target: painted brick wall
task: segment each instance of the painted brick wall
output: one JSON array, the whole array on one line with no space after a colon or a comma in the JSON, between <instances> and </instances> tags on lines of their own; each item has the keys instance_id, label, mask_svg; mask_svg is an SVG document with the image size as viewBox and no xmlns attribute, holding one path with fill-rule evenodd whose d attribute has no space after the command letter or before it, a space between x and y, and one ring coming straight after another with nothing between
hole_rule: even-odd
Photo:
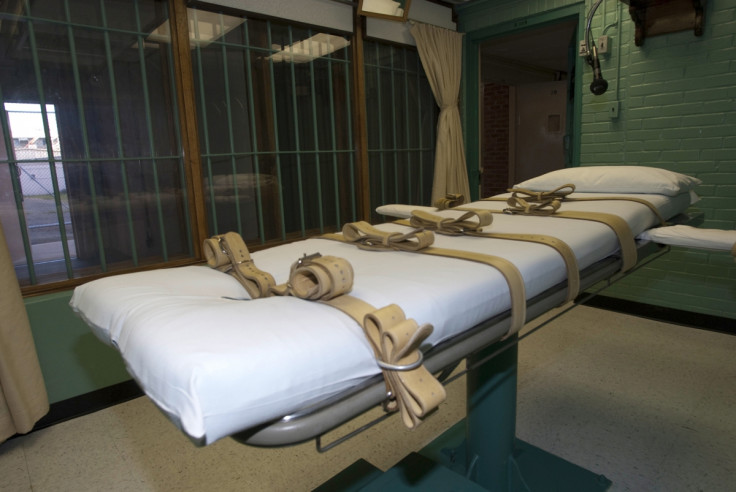
<instances>
[{"instance_id":1,"label":"painted brick wall","mask_svg":"<svg viewBox=\"0 0 736 492\"><path fill-rule=\"evenodd\" d=\"M509 87L504 85L486 84L483 87L483 100L482 143L481 164L483 172L481 178L481 196L485 197L505 192L508 187L509 175Z\"/></svg>"},{"instance_id":2,"label":"painted brick wall","mask_svg":"<svg viewBox=\"0 0 736 492\"><path fill-rule=\"evenodd\" d=\"M592 78L591 69L585 65L583 77L580 165L644 165L669 169L699 177L704 183L696 190L702 199L692 208L704 214L704 228L736 229L736 0L711 0L705 3L706 15L703 37L695 37L690 30L647 38L642 48L634 45L634 28L626 5L616 0L604 0L593 19L593 38L605 33L610 36L610 53L602 56L602 70L610 89L602 96L594 96L587 90ZM728 253L679 248L673 248L672 252L607 290L608 295L630 300L736 319L736 264ZM468 7L466 18L460 8L460 23L466 33L509 22L523 27L523 17L554 14L554 9L581 3L567 0L490 0ZM618 108L618 118L610 117L613 108ZM586 15L593 1L586 0Z\"/></svg>"},{"instance_id":3,"label":"painted brick wall","mask_svg":"<svg viewBox=\"0 0 736 492\"><path fill-rule=\"evenodd\" d=\"M517 19L567 6L581 3L580 0L486 0L486 2L474 2L470 8L471 14L462 19L464 31L468 32L486 27L490 24L498 24ZM462 15L462 9L459 14Z\"/></svg>"},{"instance_id":4,"label":"painted brick wall","mask_svg":"<svg viewBox=\"0 0 736 492\"><path fill-rule=\"evenodd\" d=\"M618 9L609 1L605 22L599 11L594 19L593 33L596 38L604 28L611 38L611 53L604 56L601 63L604 76L609 82L609 90L602 96L595 97L586 89L593 77L587 69L584 82L581 151L581 165L645 165L669 169L698 177L704 182L697 191L702 200L692 208L704 214L704 227L732 230L736 228L736 0L713 0L706 3L706 17L703 37L695 37L691 31L648 37L640 48L634 44L634 26L625 7ZM729 253L712 253L695 249L675 248L668 255L610 288L606 293L620 298L691 311L736 318L736 265ZM609 111L618 104L619 116L611 119Z\"/></svg>"}]
</instances>

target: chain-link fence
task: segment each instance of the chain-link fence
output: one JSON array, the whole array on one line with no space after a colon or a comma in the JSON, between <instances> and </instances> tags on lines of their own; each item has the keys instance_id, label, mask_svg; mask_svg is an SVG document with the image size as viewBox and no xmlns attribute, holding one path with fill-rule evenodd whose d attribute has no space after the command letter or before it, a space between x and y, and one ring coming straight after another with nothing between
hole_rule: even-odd
<instances>
[{"instance_id":1,"label":"chain-link fence","mask_svg":"<svg viewBox=\"0 0 736 492\"><path fill-rule=\"evenodd\" d=\"M40 160L49 158L45 145L42 147L31 148L27 147L14 149L15 153L15 158L19 162L17 166L22 193L24 197L47 195L54 196L54 176L52 172L52 168L48 160L44 162ZM62 165L59 161L61 158L61 153L56 149L53 154L56 162L54 168L56 181L59 193L65 193L66 189L66 185Z\"/></svg>"},{"instance_id":2,"label":"chain-link fence","mask_svg":"<svg viewBox=\"0 0 736 492\"><path fill-rule=\"evenodd\" d=\"M16 167L22 195L23 209L31 244L40 244L60 241L59 212L66 226L70 225L69 207L66 191L66 184L60 152L57 148L53 148L54 163L53 168L49 161L49 157L45 142L41 139L29 142L19 142L23 147L14 149L17 162ZM55 198L55 191L58 192L59 202Z\"/></svg>"}]
</instances>

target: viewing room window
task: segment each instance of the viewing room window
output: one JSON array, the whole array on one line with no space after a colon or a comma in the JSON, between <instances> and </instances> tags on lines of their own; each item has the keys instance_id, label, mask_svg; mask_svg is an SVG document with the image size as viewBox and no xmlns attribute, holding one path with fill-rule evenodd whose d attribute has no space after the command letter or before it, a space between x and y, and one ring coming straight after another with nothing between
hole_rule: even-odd
<instances>
[{"instance_id":1,"label":"viewing room window","mask_svg":"<svg viewBox=\"0 0 736 492\"><path fill-rule=\"evenodd\" d=\"M438 111L415 49L374 41L364 41L364 65L353 67L353 34L257 17L184 0L14 0L0 3L0 130L0 218L24 295L72 287L84 279L120 272L201 262L200 245L205 236L238 231L252 250L321 233L339 230L344 223L363 219L382 220L371 210L386 202L428 204L432 178L435 127ZM356 118L355 73L365 81L367 149L362 149Z\"/></svg>"}]
</instances>

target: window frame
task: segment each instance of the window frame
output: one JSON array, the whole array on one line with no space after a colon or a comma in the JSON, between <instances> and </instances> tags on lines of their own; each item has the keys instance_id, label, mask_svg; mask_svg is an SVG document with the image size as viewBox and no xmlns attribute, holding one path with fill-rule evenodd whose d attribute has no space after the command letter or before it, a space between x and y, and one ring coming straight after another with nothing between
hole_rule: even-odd
<instances>
[{"instance_id":1,"label":"window frame","mask_svg":"<svg viewBox=\"0 0 736 492\"><path fill-rule=\"evenodd\" d=\"M186 199L185 206L189 215L191 250L191 257L147 264L61 280L21 286L23 296L32 296L70 290L76 286L99 278L133 272L200 264L205 261L202 246L204 240L209 237L208 215L197 110L198 104L190 46L187 8L192 7L231 13L266 20L271 20L297 27L305 27L313 30L337 32L333 29L303 24L287 19L275 19L242 10L231 9L197 1L189 3L185 0L168 0L168 10L171 40L173 83L176 89L176 101L182 164L184 175ZM371 220L371 208L370 177L365 82L365 60L364 55L365 25L354 11L353 33L350 38L352 63L349 103L351 107L353 154L355 174L354 194L357 220ZM260 242L248 245L253 251L296 240L303 237L287 237L282 240ZM397 44L384 40L371 40L389 44Z\"/></svg>"}]
</instances>

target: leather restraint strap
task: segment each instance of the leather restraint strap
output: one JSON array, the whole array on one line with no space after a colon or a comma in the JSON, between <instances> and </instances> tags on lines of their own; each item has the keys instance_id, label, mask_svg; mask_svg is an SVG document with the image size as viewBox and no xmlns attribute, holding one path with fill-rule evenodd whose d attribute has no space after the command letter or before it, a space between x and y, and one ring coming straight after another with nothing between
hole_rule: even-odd
<instances>
[{"instance_id":1,"label":"leather restraint strap","mask_svg":"<svg viewBox=\"0 0 736 492\"><path fill-rule=\"evenodd\" d=\"M321 238L333 239L356 244L361 249L380 251L417 251L425 248L433 243L434 239L433 233L429 231L421 231L417 230L404 234L396 232L392 233L383 231L375 227L364 221L348 223L343 226L342 234L324 234Z\"/></svg>"},{"instance_id":2,"label":"leather restraint strap","mask_svg":"<svg viewBox=\"0 0 736 492\"><path fill-rule=\"evenodd\" d=\"M506 200L509 207L500 212L512 214L537 215L595 221L603 223L613 230L619 241L624 272L634 267L638 259L634 237L628 224L620 217L616 215L598 212L568 211L558 212L562 200L575 190L575 185L567 184L548 192L535 192L523 189L510 189L512 196ZM492 197L488 201L501 201L505 199ZM650 209L654 209L653 204L648 204ZM661 215L657 211L656 215L661 219ZM642 203L639 199L633 200ZM586 199L578 199L583 202ZM540 206L545 208L540 210ZM618 197L622 199L627 197Z\"/></svg>"},{"instance_id":3,"label":"leather restraint strap","mask_svg":"<svg viewBox=\"0 0 736 492\"><path fill-rule=\"evenodd\" d=\"M437 200L433 205L440 210L442 210L455 207L463 204L465 200L463 194L446 194L445 196Z\"/></svg>"},{"instance_id":4,"label":"leather restraint strap","mask_svg":"<svg viewBox=\"0 0 736 492\"><path fill-rule=\"evenodd\" d=\"M609 197L597 197L575 198L568 198L564 201L573 202L598 201L609 201L613 200L624 201L629 201L639 203L648 207L660 222L660 226L666 226L667 222L654 204L644 199L636 197L611 196Z\"/></svg>"},{"instance_id":5,"label":"leather restraint strap","mask_svg":"<svg viewBox=\"0 0 736 492\"><path fill-rule=\"evenodd\" d=\"M526 298L524 282L523 278L517 267L511 262L501 257L459 250L455 250L432 247L419 251L424 254L454 258L472 261L491 266L498 270L504 277L508 285L511 299L511 324L509 330L504 336L505 338L516 333L524 326L526 319Z\"/></svg>"},{"instance_id":6,"label":"leather restraint strap","mask_svg":"<svg viewBox=\"0 0 736 492\"><path fill-rule=\"evenodd\" d=\"M432 327L428 325L417 326L416 322L412 319L407 320L403 311L397 305L393 304L372 312L365 317L364 328L367 337L383 362L382 367L411 367L421 362L416 356L422 343L432 331ZM446 397L445 388L427 370L422 364L414 369L408 370L386 370L384 374L393 390L404 424L409 428L414 428L421 422L421 418L439 405Z\"/></svg>"},{"instance_id":7,"label":"leather restraint strap","mask_svg":"<svg viewBox=\"0 0 736 492\"><path fill-rule=\"evenodd\" d=\"M412 319L407 320L401 308L394 304L378 310L370 304L348 294L352 288L354 276L353 268L347 260L332 256L322 256L318 253L302 257L291 265L288 283L276 286L272 276L256 268L241 237L236 233L229 233L205 240L204 248L209 267L232 274L243 284L253 299L270 295L292 295L299 298L323 303L340 310L355 320L363 329L374 351L377 363L382 370L387 389L388 401L384 406L387 411L400 410L403 422L410 428L416 427L427 414L438 406L446 397L444 386L422 365L423 357L419 348L421 344L434 330L430 324L420 326ZM252 276L252 270L256 270L255 280L233 272L249 263L247 275ZM261 282L262 275L267 275L271 282ZM379 314L385 310L389 310L390 316Z\"/></svg>"},{"instance_id":8,"label":"leather restraint strap","mask_svg":"<svg viewBox=\"0 0 736 492\"><path fill-rule=\"evenodd\" d=\"M462 210L468 212L457 218L452 218L444 217L421 210L414 210L409 220L398 220L394 223L427 230L446 235L458 235L469 234L479 232L485 226L490 225L493 219L492 213L481 210L472 210L464 208L456 208L453 210ZM473 218L474 217L478 220L467 220Z\"/></svg>"},{"instance_id":9,"label":"leather restraint strap","mask_svg":"<svg viewBox=\"0 0 736 492\"><path fill-rule=\"evenodd\" d=\"M292 265L288 283L275 288L273 292L283 295L291 294L299 298L321 302L340 310L352 318L361 326L373 349L377 362L383 373L389 399L385 406L387 411L399 410L403 422L410 429L415 428L428 413L439 406L446 397L444 386L422 365L423 358L419 349L420 345L434 330L428 323L420 326L412 319L407 320L403 311L399 306L393 304L378 310L370 304L348 294L352 288L354 273L349 261L338 257L315 254L300 259Z\"/></svg>"},{"instance_id":10,"label":"leather restraint strap","mask_svg":"<svg viewBox=\"0 0 736 492\"><path fill-rule=\"evenodd\" d=\"M620 246L622 262L622 271L626 272L635 266L638 260L638 254L634 236L627 222L617 215L597 212L563 211L550 216L552 217L567 218L600 222L611 228L616 235Z\"/></svg>"},{"instance_id":11,"label":"leather restraint strap","mask_svg":"<svg viewBox=\"0 0 736 492\"><path fill-rule=\"evenodd\" d=\"M269 296L271 292L271 288L275 286L275 281L272 275L257 268L251 258L247 247L239 234L231 232L221 235L215 236L204 241L204 250L208 265L211 267L230 274L242 284L252 299Z\"/></svg>"},{"instance_id":12,"label":"leather restraint strap","mask_svg":"<svg viewBox=\"0 0 736 492\"><path fill-rule=\"evenodd\" d=\"M616 196L573 198L568 196L576 187L572 184L567 184L548 192L539 192L528 190L521 188L514 188L507 190L513 194L510 198L494 197L484 198L485 201L502 201L507 202L513 211L525 211L528 209L533 212L540 208L554 209L555 211L559 209L560 203L552 204L556 201L560 202L564 201L571 202L602 201L627 201L639 203L649 208L652 213L656 216L662 226L666 225L666 221L654 204L649 201L639 197L623 196ZM546 215L549 213L539 213L536 215ZM571 191L563 191L568 187Z\"/></svg>"},{"instance_id":13,"label":"leather restraint strap","mask_svg":"<svg viewBox=\"0 0 736 492\"><path fill-rule=\"evenodd\" d=\"M354 277L354 272L351 265L347 260L332 256L322 256L318 253L311 255L306 255L291 265L288 283L273 287L272 292L277 295L290 295L307 300L317 300L326 302L339 296L345 295L351 291ZM362 305L356 304L356 315L348 313L361 324L365 315ZM372 306L363 303L372 310ZM358 298L351 298L358 302Z\"/></svg>"},{"instance_id":14,"label":"leather restraint strap","mask_svg":"<svg viewBox=\"0 0 736 492\"><path fill-rule=\"evenodd\" d=\"M638 257L635 240L632 232L627 222L617 215L597 212L567 211L563 211L544 216L553 217L586 220L600 222L611 228L616 235L620 246L622 262L622 271L627 271L634 267L638 261ZM502 210L491 210L491 212L496 213L519 214L523 215L524 211L512 211L508 209Z\"/></svg>"},{"instance_id":15,"label":"leather restraint strap","mask_svg":"<svg viewBox=\"0 0 736 492\"><path fill-rule=\"evenodd\" d=\"M573 184L565 184L553 190L544 192L537 192L521 188L510 189L513 195L506 200L511 209L529 215L550 215L555 213L560 208L562 200L569 194L573 192L575 188Z\"/></svg>"},{"instance_id":16,"label":"leather restraint strap","mask_svg":"<svg viewBox=\"0 0 736 492\"><path fill-rule=\"evenodd\" d=\"M410 220L402 219L394 222L402 225L425 228L440 234L451 235L461 234L478 237L531 242L554 248L560 255L565 263L568 281L568 293L563 303L574 299L580 291L580 278L577 260L574 253L567 243L553 236L538 234L525 234L486 232L481 230L484 226L490 225L493 219L492 213L488 210L460 207L453 209L468 212L455 219L440 216L419 210L413 211ZM477 221L467 220L475 216Z\"/></svg>"},{"instance_id":17,"label":"leather restraint strap","mask_svg":"<svg viewBox=\"0 0 736 492\"><path fill-rule=\"evenodd\" d=\"M343 229L343 234L327 234L319 237L355 244L362 249L369 249L379 251L406 251L478 262L495 268L503 275L508 284L511 300L511 326L506 336L516 333L523 327L526 319L526 297L523 277L514 264L503 258L495 256L459 250L429 247L433 239L432 231L415 230L405 234L383 231L372 226L365 222L347 223ZM409 249L404 247L405 241L410 241L413 245L420 244L421 248L413 246ZM416 237L421 239L411 240Z\"/></svg>"}]
</instances>

